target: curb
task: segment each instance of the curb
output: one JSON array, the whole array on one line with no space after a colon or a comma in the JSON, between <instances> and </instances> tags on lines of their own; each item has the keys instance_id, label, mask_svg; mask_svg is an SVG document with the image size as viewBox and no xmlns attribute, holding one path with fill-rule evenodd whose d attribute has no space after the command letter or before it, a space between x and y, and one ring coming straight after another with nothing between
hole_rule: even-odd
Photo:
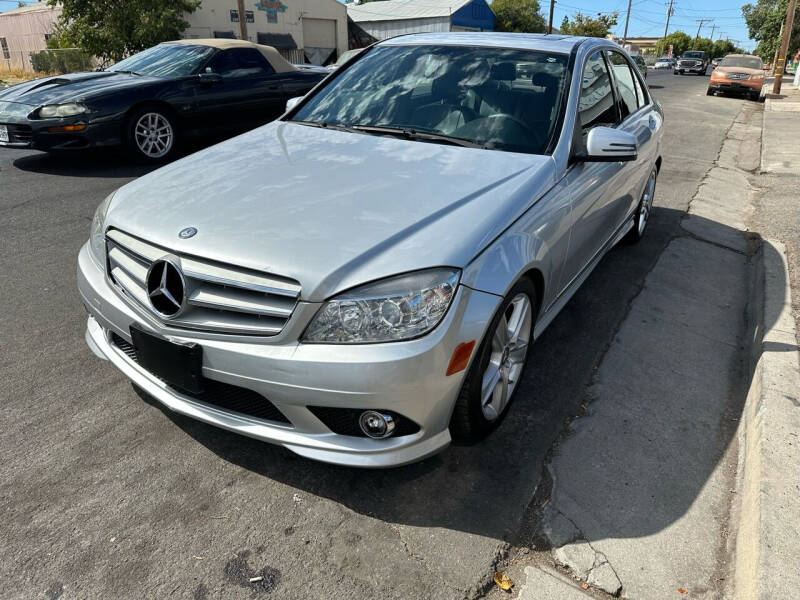
<instances>
[{"instance_id":1,"label":"curb","mask_svg":"<svg viewBox=\"0 0 800 600\"><path fill-rule=\"evenodd\" d=\"M785 248L779 241L764 240L755 257L751 313L755 320L748 367L751 379L739 431L741 467L737 484L739 521L734 562L734 598L738 600L788 598L794 597L800 587L800 497L800 372L795 325L791 310L791 295Z\"/></svg>"}]
</instances>

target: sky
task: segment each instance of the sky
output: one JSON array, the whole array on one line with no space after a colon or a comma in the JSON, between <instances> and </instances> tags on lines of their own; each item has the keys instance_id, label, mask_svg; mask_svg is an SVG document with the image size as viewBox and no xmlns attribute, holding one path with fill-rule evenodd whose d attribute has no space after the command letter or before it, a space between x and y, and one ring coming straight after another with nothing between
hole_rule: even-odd
<instances>
[{"instance_id":1,"label":"sky","mask_svg":"<svg viewBox=\"0 0 800 600\"><path fill-rule=\"evenodd\" d=\"M713 39L728 38L747 50L752 50L756 44L748 38L748 32L741 13L741 6L748 0L674 0L673 5L674 12L670 20L669 33L680 29L692 36L696 34L700 19L712 19L712 21L703 23L700 33L702 37L711 37L713 31ZM668 0L632 0L628 37L661 37L664 32ZM553 25L557 28L565 15L572 17L577 11L594 17L598 12L605 13L617 11L619 15L619 22L613 33L621 37L624 31L625 15L627 0L559 0L555 3ZM17 7L17 0L0 0L0 12ZM540 0L542 14L547 18L549 10L549 0Z\"/></svg>"},{"instance_id":2,"label":"sky","mask_svg":"<svg viewBox=\"0 0 800 600\"><path fill-rule=\"evenodd\" d=\"M713 39L728 38L747 50L752 50L756 43L748 39L748 31L741 13L741 6L748 0L674 0L673 5L674 12L670 19L669 32L681 30L693 36L697 33L698 19L713 19L713 21L703 23L700 33L701 37L711 37L713 27ZM628 33L628 37L661 37L664 33L668 0L632 0ZM627 0L566 0L555 2L553 25L557 28L565 15L571 17L578 11L594 17L597 13L619 12L619 22L613 33L621 38L624 29ZM549 10L549 0L539 0L543 14L547 17Z\"/></svg>"}]
</instances>

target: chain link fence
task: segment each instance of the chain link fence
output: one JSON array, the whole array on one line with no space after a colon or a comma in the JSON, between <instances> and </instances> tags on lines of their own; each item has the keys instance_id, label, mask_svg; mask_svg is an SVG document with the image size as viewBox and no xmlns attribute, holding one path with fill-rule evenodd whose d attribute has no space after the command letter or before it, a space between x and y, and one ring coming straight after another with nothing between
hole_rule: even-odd
<instances>
[{"instance_id":1,"label":"chain link fence","mask_svg":"<svg viewBox=\"0 0 800 600\"><path fill-rule=\"evenodd\" d=\"M27 51L8 50L4 49L0 52L0 79L4 74L18 76L25 73L32 75L37 74L60 74L94 70L95 62L92 57L82 50L77 48L64 48L62 49L47 49L33 52Z\"/></svg>"}]
</instances>

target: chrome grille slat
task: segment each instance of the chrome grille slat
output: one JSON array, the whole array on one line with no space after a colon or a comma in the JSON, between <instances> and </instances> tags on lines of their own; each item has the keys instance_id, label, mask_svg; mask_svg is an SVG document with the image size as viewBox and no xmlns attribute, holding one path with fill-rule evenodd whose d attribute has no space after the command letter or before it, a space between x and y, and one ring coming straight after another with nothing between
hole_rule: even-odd
<instances>
[{"instance_id":1,"label":"chrome grille slat","mask_svg":"<svg viewBox=\"0 0 800 600\"><path fill-rule=\"evenodd\" d=\"M124 252L118 245L108 251L109 260L113 269L115 266L120 268L136 281L138 284L144 288L148 267L140 261L135 259L130 255Z\"/></svg>"},{"instance_id":2,"label":"chrome grille slat","mask_svg":"<svg viewBox=\"0 0 800 600\"><path fill-rule=\"evenodd\" d=\"M192 305L211 309L218 309L257 314L264 316L280 317L286 319L291 315L294 307L294 302L278 301L278 298L271 298L265 295L261 297L251 293L244 292L231 288L214 289L217 286L202 286L192 291L188 298L188 302Z\"/></svg>"},{"instance_id":3,"label":"chrome grille slat","mask_svg":"<svg viewBox=\"0 0 800 600\"><path fill-rule=\"evenodd\" d=\"M116 229L109 229L106 234L109 277L117 287L167 325L172 327L231 334L270 336L280 333L296 307L301 291L299 283L289 279L180 254L144 241ZM147 292L147 276L152 263L167 256L177 257L186 285L186 307L173 319L163 319L153 311Z\"/></svg>"}]
</instances>

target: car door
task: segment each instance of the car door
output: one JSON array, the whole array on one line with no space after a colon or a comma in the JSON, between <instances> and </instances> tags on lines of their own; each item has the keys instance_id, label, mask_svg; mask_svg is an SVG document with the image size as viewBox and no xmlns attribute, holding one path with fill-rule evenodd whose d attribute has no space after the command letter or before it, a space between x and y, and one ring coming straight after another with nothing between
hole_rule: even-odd
<instances>
[{"instance_id":1,"label":"car door","mask_svg":"<svg viewBox=\"0 0 800 600\"><path fill-rule=\"evenodd\" d=\"M624 223L638 205L645 184L656 159L657 150L655 140L655 133L661 126L661 115L653 110L650 98L636 68L621 51L607 50L606 57L613 77L623 119L617 127L634 135L637 139L638 155L636 160L626 164L625 169L628 173L626 177L627 193L621 197L615 215L617 223Z\"/></svg>"},{"instance_id":2,"label":"car door","mask_svg":"<svg viewBox=\"0 0 800 600\"><path fill-rule=\"evenodd\" d=\"M201 129L218 129L222 128L245 129L271 120L282 114L285 103L284 96L279 78L266 58L256 48L233 48L219 51L205 68L205 72L219 75L220 79L210 82L199 81L196 89L197 99L197 117L196 121Z\"/></svg>"},{"instance_id":3,"label":"car door","mask_svg":"<svg viewBox=\"0 0 800 600\"><path fill-rule=\"evenodd\" d=\"M568 170L565 177L572 196L572 223L568 253L560 286L563 290L582 273L605 247L620 225L621 204L628 201L629 187L626 183L630 162L574 162ZM589 131L598 126L617 127L623 120L613 79L602 50L597 50L587 57L583 65L576 120L575 144L580 149L584 147Z\"/></svg>"}]
</instances>

